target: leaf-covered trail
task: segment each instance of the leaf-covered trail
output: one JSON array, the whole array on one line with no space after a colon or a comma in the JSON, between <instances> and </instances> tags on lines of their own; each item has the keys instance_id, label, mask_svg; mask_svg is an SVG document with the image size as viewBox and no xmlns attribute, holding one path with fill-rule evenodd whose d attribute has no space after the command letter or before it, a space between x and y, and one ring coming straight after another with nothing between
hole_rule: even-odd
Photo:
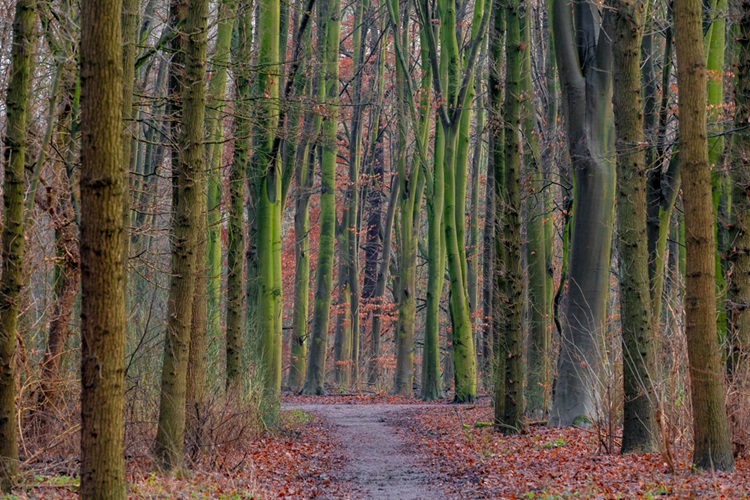
<instances>
[{"instance_id":1,"label":"leaf-covered trail","mask_svg":"<svg viewBox=\"0 0 750 500\"><path fill-rule=\"evenodd\" d=\"M401 412L418 408L414 405L384 404L304 404L286 403L283 409L297 409L318 415L334 427L335 433L343 448L343 452L346 461L339 480L348 483L362 495L357 498L398 499L434 499L443 497L443 493L430 486L432 478L421 470L416 453L395 431L389 424L392 417Z\"/></svg>"}]
</instances>

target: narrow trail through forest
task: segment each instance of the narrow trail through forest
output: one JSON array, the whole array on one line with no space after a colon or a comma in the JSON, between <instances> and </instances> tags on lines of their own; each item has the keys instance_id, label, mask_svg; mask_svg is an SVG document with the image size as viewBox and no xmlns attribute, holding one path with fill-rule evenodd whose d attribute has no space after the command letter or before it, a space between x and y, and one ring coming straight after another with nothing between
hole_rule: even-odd
<instances>
[{"instance_id":1,"label":"narrow trail through forest","mask_svg":"<svg viewBox=\"0 0 750 500\"><path fill-rule=\"evenodd\" d=\"M416 454L393 429L389 423L398 413L424 407L417 405L382 404L348 405L344 404L305 404L285 403L283 409L297 409L317 415L335 427L335 434L340 441L347 461L341 477L335 479L349 483L362 494L357 498L398 499L438 499L446 496L430 484L432 478L426 473L420 470Z\"/></svg>"}]
</instances>

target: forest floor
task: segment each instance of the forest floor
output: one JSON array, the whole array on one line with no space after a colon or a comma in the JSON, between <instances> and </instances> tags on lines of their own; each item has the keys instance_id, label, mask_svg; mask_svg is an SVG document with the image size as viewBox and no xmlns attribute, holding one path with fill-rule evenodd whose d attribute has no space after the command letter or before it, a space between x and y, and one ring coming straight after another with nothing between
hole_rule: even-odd
<instances>
[{"instance_id":1,"label":"forest floor","mask_svg":"<svg viewBox=\"0 0 750 500\"><path fill-rule=\"evenodd\" d=\"M424 404L396 398L368 397L339 397L315 398L291 397L284 406L312 413L331 423L345 459L345 465L335 479L346 484L345 491L353 491L355 498L483 498L531 499L586 498L594 499L629 498L750 498L750 462L747 457L738 459L735 474L691 471L688 451L676 437L671 447L675 471L670 473L660 453L619 455L619 428L611 438L594 427L561 429L532 424L519 436L506 437L494 431L491 425L494 413L487 398L470 405Z\"/></svg>"},{"instance_id":2,"label":"forest floor","mask_svg":"<svg viewBox=\"0 0 750 500\"><path fill-rule=\"evenodd\" d=\"M148 452L128 459L129 498L243 499L248 498L351 498L402 499L485 498L518 499L703 498L750 499L750 461L747 456L737 459L737 473L715 473L692 470L684 435L669 438L675 470L671 473L660 453L618 455L619 428L610 436L595 427L561 429L532 424L521 435L509 437L496 433L491 426L492 410L486 397L471 405L426 404L417 400L387 396L336 396L318 397L284 396L280 429L225 443L218 442L191 463L192 472L181 477L156 474ZM40 464L28 467L25 484L13 498L75 498L78 484L71 466L71 474Z\"/></svg>"}]
</instances>

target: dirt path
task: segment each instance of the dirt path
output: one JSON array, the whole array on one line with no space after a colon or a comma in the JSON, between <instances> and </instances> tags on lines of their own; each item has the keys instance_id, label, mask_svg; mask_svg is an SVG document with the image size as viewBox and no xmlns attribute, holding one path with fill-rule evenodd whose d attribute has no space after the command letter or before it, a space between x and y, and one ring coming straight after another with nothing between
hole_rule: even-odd
<instances>
[{"instance_id":1,"label":"dirt path","mask_svg":"<svg viewBox=\"0 0 750 500\"><path fill-rule=\"evenodd\" d=\"M408 410L413 410L420 407L413 405L366 404L362 405L328 404L284 404L283 409L300 409L320 416L336 427L335 431L343 446L347 461L341 480L349 482L358 490L362 492L362 498L393 499L435 499L444 498L443 493L430 485L431 478L419 469L416 455L409 450L404 442L388 424L389 418Z\"/></svg>"}]
</instances>

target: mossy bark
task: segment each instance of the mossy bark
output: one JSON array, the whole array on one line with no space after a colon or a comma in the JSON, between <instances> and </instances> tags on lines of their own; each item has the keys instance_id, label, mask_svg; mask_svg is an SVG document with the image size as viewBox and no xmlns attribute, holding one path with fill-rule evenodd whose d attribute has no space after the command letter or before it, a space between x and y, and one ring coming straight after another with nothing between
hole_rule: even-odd
<instances>
[{"instance_id":1,"label":"mossy bark","mask_svg":"<svg viewBox=\"0 0 750 500\"><path fill-rule=\"evenodd\" d=\"M617 158L617 192L620 298L623 356L623 430L622 453L654 451L657 447L656 396L651 378L656 376L655 341L654 325L652 321L651 296L648 266L648 249L646 229L646 195L647 175L641 78L641 46L646 5L643 1L616 0L613 26L613 58L619 62L614 66L613 85L613 107L615 119Z\"/></svg>"},{"instance_id":2,"label":"mossy bark","mask_svg":"<svg viewBox=\"0 0 750 500\"><path fill-rule=\"evenodd\" d=\"M204 170L204 139L205 93L204 85L207 37L208 2L204 0L190 0L185 3L176 1L170 5L170 24L176 27L184 22L184 31L172 41L175 52L170 69L170 105L174 119L170 126L175 146L172 152L173 163L172 248L172 271L167 309L167 324L161 382L160 407L155 449L157 457L165 469L181 468L183 464L187 378L194 294L196 279L196 250L200 213L198 197L205 194L200 191L201 184L199 180Z\"/></svg>"},{"instance_id":3,"label":"mossy bark","mask_svg":"<svg viewBox=\"0 0 750 500\"><path fill-rule=\"evenodd\" d=\"M258 13L257 48L259 71L257 76L255 96L261 99L261 104L256 107L256 128L254 132L254 151L250 166L253 197L255 201L257 240L257 272L258 288L256 345L252 346L256 355L256 372L261 378L264 391L265 405L264 414L267 422L275 422L280 408L282 335L281 312L282 304L281 243L282 182L280 157L272 152L279 115L279 105L280 59L279 48L280 0L260 0Z\"/></svg>"},{"instance_id":4,"label":"mossy bark","mask_svg":"<svg viewBox=\"0 0 750 500\"><path fill-rule=\"evenodd\" d=\"M5 97L6 114L3 159L4 166L3 201L4 212L1 247L2 261L2 280L0 284L0 491L8 492L18 479L18 434L16 408L16 342L20 295L23 286L24 230L24 175L26 147L26 130L31 88L32 58L34 51L34 22L36 14L36 2L32 0L19 0L16 4L13 22L13 34L8 88ZM103 11L120 7L116 0L112 5L107 4ZM119 9L118 20L112 27L119 28ZM111 85L116 88L118 82L115 78ZM120 54L114 51L120 64ZM119 134L120 121L117 125Z\"/></svg>"},{"instance_id":5,"label":"mossy bark","mask_svg":"<svg viewBox=\"0 0 750 500\"><path fill-rule=\"evenodd\" d=\"M310 225L309 206L314 179L315 155L315 147L311 145L312 135L320 129L320 117L310 112L305 114L301 137L297 138L300 114L299 107L294 105L289 113L289 133L284 161L292 162L295 182L297 189L294 220L295 240L295 266L294 297L288 385L294 391L300 390L304 383L307 361L307 347L308 341L310 270L309 240ZM304 71L298 71L294 77L293 87L295 96L299 96L307 89L307 95L319 95L318 89L322 82L321 75L316 73L312 84L306 84L307 79ZM298 43L303 49L306 61L312 63L312 29L308 28L301 34L295 33L295 51Z\"/></svg>"},{"instance_id":6,"label":"mossy bark","mask_svg":"<svg viewBox=\"0 0 750 500\"><path fill-rule=\"evenodd\" d=\"M730 352L728 358L728 367L730 374L738 380L749 375L750 359L750 131L746 128L750 120L750 1L744 0L740 3L740 21L737 26L736 43L738 58L735 86L735 132L732 138L732 214L730 240L728 251L731 273L730 287L728 292L729 300ZM749 384L750 380L745 379L744 383Z\"/></svg>"},{"instance_id":7,"label":"mossy bark","mask_svg":"<svg viewBox=\"0 0 750 500\"><path fill-rule=\"evenodd\" d=\"M321 154L320 244L319 243L312 331L305 382L302 392L309 395L325 395L325 374L332 287L336 221L335 206L335 183L337 148L336 134L338 125L338 109L339 39L341 19L339 2L335 0L326 0L319 4L319 29L324 30L321 72L323 73L324 91L319 97L324 104L326 118L323 122L320 148Z\"/></svg>"},{"instance_id":8,"label":"mossy bark","mask_svg":"<svg viewBox=\"0 0 750 500\"><path fill-rule=\"evenodd\" d=\"M498 197L499 233L502 243L502 266L497 270L499 286L497 291L502 310L497 312L501 326L499 336L504 348L504 372L502 376L504 387L504 404L495 406L495 422L505 434L516 434L524 428L523 357L524 352L523 345L522 315L523 307L523 273L521 263L521 209L520 176L521 154L520 117L523 88L522 78L523 62L528 45L521 38L523 24L526 20L522 13L522 3L518 0L508 0L505 5L506 35L506 68L505 95L503 107L504 131L504 169L501 189ZM497 412L500 408L504 411L500 416Z\"/></svg>"},{"instance_id":9,"label":"mossy bark","mask_svg":"<svg viewBox=\"0 0 750 500\"><path fill-rule=\"evenodd\" d=\"M520 105L520 115L524 148L523 153L523 164L525 169L527 189L523 198L526 206L526 240L525 251L527 266L527 287L529 330L526 352L526 413L536 417L541 417L549 411L551 387L552 382L551 375L552 340L549 319L549 307L547 263L548 259L547 252L548 248L545 226L545 220L550 217L547 212L547 196L540 155L533 97L531 66L531 17L528 13L523 19L521 27L522 61Z\"/></svg>"},{"instance_id":10,"label":"mossy bark","mask_svg":"<svg viewBox=\"0 0 750 500\"><path fill-rule=\"evenodd\" d=\"M412 102L414 96L408 95L407 75L403 66L397 65L396 70L399 99L398 156L397 168L400 187L399 191L400 229L398 298L398 323L396 335L396 366L393 393L408 396L413 395L416 309L416 270L418 226L413 222L418 215L424 181L421 177L421 170L416 162L407 162L408 125L407 120L407 108ZM408 30L394 30L394 36L401 38L401 47L408 46ZM402 17L394 26L406 23Z\"/></svg>"},{"instance_id":11,"label":"mossy bark","mask_svg":"<svg viewBox=\"0 0 750 500\"><path fill-rule=\"evenodd\" d=\"M222 0L219 4L217 33L211 64L211 70L207 93L206 124L206 135L207 139L206 152L208 161L206 174L207 190L206 221L207 225L206 238L206 291L205 295L206 309L206 341L204 342L207 352L214 353L215 346L219 341L221 321L221 301L222 247L221 234L222 224L221 209L224 144L224 121L226 93L232 38L238 4L236 0Z\"/></svg>"},{"instance_id":12,"label":"mossy bark","mask_svg":"<svg viewBox=\"0 0 750 500\"><path fill-rule=\"evenodd\" d=\"M503 430L505 398L505 359L506 351L503 333L502 314L502 296L503 276L500 272L504 265L504 248L500 234L500 225L503 215L503 208L501 201L505 179L505 157L504 153L505 131L503 124L503 89L502 69L504 62L504 42L506 34L506 10L500 0L493 0L493 19L489 43L489 101L490 145L489 166L493 173L493 189L494 213L492 232L493 238L492 265L493 269L491 303L489 307L490 313L489 317L491 336L490 343L492 354L492 362L487 368L492 371L494 410L494 425L497 430Z\"/></svg>"},{"instance_id":13,"label":"mossy bark","mask_svg":"<svg viewBox=\"0 0 750 500\"><path fill-rule=\"evenodd\" d=\"M239 14L235 23L235 39L232 49L232 65L235 82L235 107L234 130L235 141L232 161L229 174L229 206L227 212L227 292L226 315L226 388L239 385L243 374L243 338L244 314L243 299L244 295L243 276L244 253L245 249L244 229L245 171L249 156L250 136L250 101L249 58L251 49L252 33L251 14L247 2L241 2L238 8Z\"/></svg>"}]
</instances>

